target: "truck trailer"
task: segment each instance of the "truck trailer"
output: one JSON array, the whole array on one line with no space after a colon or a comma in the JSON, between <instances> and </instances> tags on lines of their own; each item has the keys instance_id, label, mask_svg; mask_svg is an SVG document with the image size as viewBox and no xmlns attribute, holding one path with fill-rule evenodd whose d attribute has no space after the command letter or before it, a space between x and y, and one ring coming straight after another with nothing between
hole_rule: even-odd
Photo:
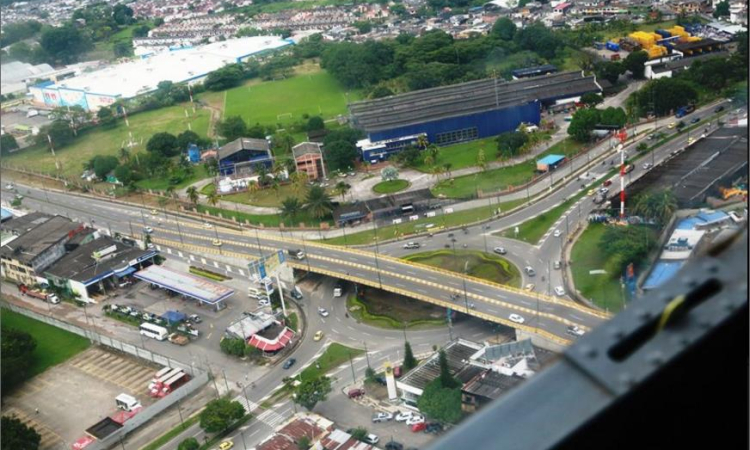
<instances>
[{"instance_id":1,"label":"truck trailer","mask_svg":"<svg viewBox=\"0 0 750 450\"><path fill-rule=\"evenodd\" d=\"M23 284L19 286L19 290L22 294L26 295L43 300L49 303L54 304L59 304L60 300L55 293L47 293L40 290L30 288Z\"/></svg>"}]
</instances>

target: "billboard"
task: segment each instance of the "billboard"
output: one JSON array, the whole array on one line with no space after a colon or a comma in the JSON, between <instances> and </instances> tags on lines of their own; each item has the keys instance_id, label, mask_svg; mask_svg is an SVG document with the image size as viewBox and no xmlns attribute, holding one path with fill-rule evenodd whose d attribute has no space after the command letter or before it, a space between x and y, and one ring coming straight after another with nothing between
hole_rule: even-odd
<instances>
[{"instance_id":1,"label":"billboard","mask_svg":"<svg viewBox=\"0 0 750 450\"><path fill-rule=\"evenodd\" d=\"M61 89L59 92L60 97L62 106L79 106L85 109L89 109L86 102L86 94L82 91Z\"/></svg>"},{"instance_id":2,"label":"billboard","mask_svg":"<svg viewBox=\"0 0 750 450\"><path fill-rule=\"evenodd\" d=\"M117 99L115 96L103 95L86 93L86 102L90 111L96 111L104 106L109 106L113 104Z\"/></svg>"},{"instance_id":3,"label":"billboard","mask_svg":"<svg viewBox=\"0 0 750 450\"><path fill-rule=\"evenodd\" d=\"M57 90L51 89L46 89L44 88L41 90L42 94L42 99L45 105L57 107L62 105L62 101L59 94Z\"/></svg>"}]
</instances>

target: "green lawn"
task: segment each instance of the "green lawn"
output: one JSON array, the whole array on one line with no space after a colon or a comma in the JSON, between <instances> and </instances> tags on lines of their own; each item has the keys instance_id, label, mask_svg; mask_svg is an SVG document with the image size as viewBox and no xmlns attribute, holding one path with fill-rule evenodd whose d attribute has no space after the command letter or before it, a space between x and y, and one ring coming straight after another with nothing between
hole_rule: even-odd
<instances>
[{"instance_id":1,"label":"green lawn","mask_svg":"<svg viewBox=\"0 0 750 450\"><path fill-rule=\"evenodd\" d=\"M603 269L607 261L600 249L599 245L607 227L603 224L593 223L588 225L587 229L580 236L573 247L571 255L572 262L571 269L575 288L585 297L601 307L613 312L619 311L622 307L622 293L618 279L611 278L608 274L590 274L589 271Z\"/></svg>"},{"instance_id":2,"label":"green lawn","mask_svg":"<svg viewBox=\"0 0 750 450\"><path fill-rule=\"evenodd\" d=\"M227 90L223 117L240 115L249 125L260 123L265 125L286 124L303 120L303 113L312 116L318 115L327 120L346 113L347 91L328 73L320 69L281 80L257 82L253 80L242 86ZM347 93L349 102L361 99L361 94L357 91L352 91Z\"/></svg>"},{"instance_id":3,"label":"green lawn","mask_svg":"<svg viewBox=\"0 0 750 450\"><path fill-rule=\"evenodd\" d=\"M402 330L405 322L408 328L426 328L438 326L445 324L446 318L446 312L444 308L422 301L372 288L360 286L359 297L351 296L347 299L347 306L350 315L358 321L376 327Z\"/></svg>"},{"instance_id":4,"label":"green lawn","mask_svg":"<svg viewBox=\"0 0 750 450\"><path fill-rule=\"evenodd\" d=\"M525 203L526 199L519 199L498 204L493 202L490 206L491 200L488 200L488 206L481 207L449 214L446 214L431 218L422 218L412 222L408 222L397 225L392 225L378 228L377 236L380 241L406 236L417 233L421 233L431 228L444 227L452 227L484 220L492 217L499 207L501 211L506 211ZM326 243L337 245L352 245L371 244L375 242L375 230L369 230L325 240ZM433 224L433 227L427 228L427 224Z\"/></svg>"},{"instance_id":5,"label":"green lawn","mask_svg":"<svg viewBox=\"0 0 750 450\"><path fill-rule=\"evenodd\" d=\"M373 191L377 193L386 194L397 192L407 188L411 184L406 180L396 179L398 180L392 180L380 182L373 186Z\"/></svg>"},{"instance_id":6,"label":"green lawn","mask_svg":"<svg viewBox=\"0 0 750 450\"><path fill-rule=\"evenodd\" d=\"M216 186L214 183L210 183L201 188L200 193L204 195L209 195L215 192L216 192Z\"/></svg>"},{"instance_id":7,"label":"green lawn","mask_svg":"<svg viewBox=\"0 0 750 450\"><path fill-rule=\"evenodd\" d=\"M227 195L222 196L222 200L239 203L267 207L279 207L284 199L288 197L297 197L292 184L279 185L278 191L268 187L252 192L245 192ZM304 197L305 193L301 195Z\"/></svg>"},{"instance_id":8,"label":"green lawn","mask_svg":"<svg viewBox=\"0 0 750 450\"><path fill-rule=\"evenodd\" d=\"M126 126L123 120L118 120L117 126L111 129L96 127L80 134L77 140L70 145L56 150L57 157L61 164L61 175L73 179L79 179L84 163L96 155L106 155L119 156L119 152L131 131L134 140L143 143L134 148L133 153L143 152L147 141L154 133L167 131L175 135L187 130L190 122L193 131L205 137L208 128L209 114L207 110L197 109L194 116L186 103L176 106L135 114L129 117L130 128ZM32 147L3 158L10 164L49 173L55 173L55 161L48 146ZM186 108L190 114L190 118L185 117Z\"/></svg>"},{"instance_id":9,"label":"green lawn","mask_svg":"<svg viewBox=\"0 0 750 450\"><path fill-rule=\"evenodd\" d=\"M472 198L478 191L489 192L494 192L506 189L510 186L517 186L531 180L536 169L536 160L540 159L549 154L563 154L569 158L583 150L584 146L567 137L566 139L557 143L534 158L522 163L477 173L440 181L432 190L434 195L444 195L450 198Z\"/></svg>"},{"instance_id":10,"label":"green lawn","mask_svg":"<svg viewBox=\"0 0 750 450\"><path fill-rule=\"evenodd\" d=\"M468 275L480 278L497 283L520 287L521 283L521 276L516 266L511 263L506 259L492 254L488 254L480 251L458 250L454 252L448 249L435 251L416 253L403 258L410 261L459 273L463 273L465 267Z\"/></svg>"},{"instance_id":11,"label":"green lawn","mask_svg":"<svg viewBox=\"0 0 750 450\"><path fill-rule=\"evenodd\" d=\"M308 214L304 212L300 213L294 220L286 219L277 214L251 214L243 212L229 210L200 204L196 207L199 213L207 213L216 216L220 213L226 218L235 218L240 221L258 226L273 227L278 227L282 222L288 227L295 226L302 222L307 226L318 226L322 221L312 217Z\"/></svg>"},{"instance_id":12,"label":"green lawn","mask_svg":"<svg viewBox=\"0 0 750 450\"><path fill-rule=\"evenodd\" d=\"M71 358L89 347L90 341L80 336L3 308L0 326L21 330L31 334L36 341L37 345L33 353L33 362L30 369L30 377L40 374L47 369Z\"/></svg>"},{"instance_id":13,"label":"green lawn","mask_svg":"<svg viewBox=\"0 0 750 450\"><path fill-rule=\"evenodd\" d=\"M349 364L349 359L353 359L365 352L363 350L347 347L338 343L332 343L327 349L316 361L320 367L319 370L314 363L300 373L300 380L305 380L314 379L345 363Z\"/></svg>"},{"instance_id":14,"label":"green lawn","mask_svg":"<svg viewBox=\"0 0 750 450\"><path fill-rule=\"evenodd\" d=\"M437 166L441 167L448 163L451 164L451 170L455 170L467 167L471 167L477 165L477 156L481 148L485 153L485 158L488 163L496 159L497 149L496 137L491 137L442 147L440 147L435 163ZM423 172L430 172L432 168L425 164L423 160L420 164L414 168Z\"/></svg>"},{"instance_id":15,"label":"green lawn","mask_svg":"<svg viewBox=\"0 0 750 450\"><path fill-rule=\"evenodd\" d=\"M210 176L202 164L193 165L193 170L192 174L179 183L173 186L176 189L182 189L196 182L208 177ZM141 180L135 183L139 188L146 189L159 190L164 191L170 186L168 177L159 177L157 178L153 178Z\"/></svg>"}]
</instances>

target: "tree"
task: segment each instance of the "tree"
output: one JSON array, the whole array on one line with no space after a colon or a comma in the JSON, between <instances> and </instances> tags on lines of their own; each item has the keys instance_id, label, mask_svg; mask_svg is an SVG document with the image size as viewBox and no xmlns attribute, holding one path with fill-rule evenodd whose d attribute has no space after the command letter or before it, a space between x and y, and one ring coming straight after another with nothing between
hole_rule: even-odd
<instances>
[{"instance_id":1,"label":"tree","mask_svg":"<svg viewBox=\"0 0 750 450\"><path fill-rule=\"evenodd\" d=\"M447 361L447 357L445 351L441 349L439 352L439 362L440 374L438 379L442 387L447 388L453 388L460 387L460 382L453 377L450 372L450 368Z\"/></svg>"},{"instance_id":2,"label":"tree","mask_svg":"<svg viewBox=\"0 0 750 450\"><path fill-rule=\"evenodd\" d=\"M374 99L383 98L389 96L394 95L394 93L387 85L379 84L373 88L369 96L370 99Z\"/></svg>"},{"instance_id":3,"label":"tree","mask_svg":"<svg viewBox=\"0 0 750 450\"><path fill-rule=\"evenodd\" d=\"M302 205L300 201L295 197L287 197L282 201L281 208L281 213L282 217L288 218L294 220L298 214L302 211Z\"/></svg>"},{"instance_id":4,"label":"tree","mask_svg":"<svg viewBox=\"0 0 750 450\"><path fill-rule=\"evenodd\" d=\"M410 145L403 149L402 151L395 155L395 160L403 165L408 167L416 165L419 161L421 154L420 150L416 147Z\"/></svg>"},{"instance_id":5,"label":"tree","mask_svg":"<svg viewBox=\"0 0 750 450\"><path fill-rule=\"evenodd\" d=\"M196 186L191 186L187 188L186 193L188 197L188 198L193 205L197 205L199 197L198 190L194 187Z\"/></svg>"},{"instance_id":6,"label":"tree","mask_svg":"<svg viewBox=\"0 0 750 450\"><path fill-rule=\"evenodd\" d=\"M724 0L724 1L719 2L716 6L713 13L713 17L716 18L728 16L730 15L730 6L728 1Z\"/></svg>"},{"instance_id":7,"label":"tree","mask_svg":"<svg viewBox=\"0 0 750 450\"><path fill-rule=\"evenodd\" d=\"M97 117L99 124L106 128L111 128L115 126L116 120L112 110L108 107L105 106L100 108L97 112Z\"/></svg>"},{"instance_id":8,"label":"tree","mask_svg":"<svg viewBox=\"0 0 750 450\"><path fill-rule=\"evenodd\" d=\"M649 253L656 245L656 241L653 233L650 229L644 226L630 226L626 227L607 227L598 245L599 250L608 258L604 268L610 277L615 278L619 278L624 272L628 264L633 263L637 266L640 266L642 262L646 261Z\"/></svg>"},{"instance_id":9,"label":"tree","mask_svg":"<svg viewBox=\"0 0 750 450\"><path fill-rule=\"evenodd\" d=\"M620 62L612 61L607 61L599 64L595 66L595 72L597 76L605 79L612 84L616 84L620 76L625 72L625 68L623 66Z\"/></svg>"},{"instance_id":10,"label":"tree","mask_svg":"<svg viewBox=\"0 0 750 450\"><path fill-rule=\"evenodd\" d=\"M486 159L484 149L480 148L477 154L477 166L483 171L485 171L487 167Z\"/></svg>"},{"instance_id":11,"label":"tree","mask_svg":"<svg viewBox=\"0 0 750 450\"><path fill-rule=\"evenodd\" d=\"M220 341L220 348L224 353L235 356L240 357L244 356L247 345L243 339L235 338L225 338Z\"/></svg>"},{"instance_id":12,"label":"tree","mask_svg":"<svg viewBox=\"0 0 750 450\"><path fill-rule=\"evenodd\" d=\"M372 367L368 366L365 370L365 378L367 382L374 382L376 377L376 373L374 369Z\"/></svg>"},{"instance_id":13,"label":"tree","mask_svg":"<svg viewBox=\"0 0 750 450\"><path fill-rule=\"evenodd\" d=\"M194 144L200 147L206 146L204 145L207 144L206 139L202 138L196 133L190 130L185 130L177 136L177 140L176 145L180 152L184 151L188 148L190 144Z\"/></svg>"},{"instance_id":14,"label":"tree","mask_svg":"<svg viewBox=\"0 0 750 450\"><path fill-rule=\"evenodd\" d=\"M290 133L286 132L278 132L273 135L272 141L272 145L275 155L284 154L292 154L292 149L295 144L295 139ZM290 174L293 170L289 170Z\"/></svg>"},{"instance_id":15,"label":"tree","mask_svg":"<svg viewBox=\"0 0 750 450\"><path fill-rule=\"evenodd\" d=\"M351 189L351 185L343 181L339 181L336 185L334 189L337 194L341 196L343 202L346 193Z\"/></svg>"},{"instance_id":16,"label":"tree","mask_svg":"<svg viewBox=\"0 0 750 450\"><path fill-rule=\"evenodd\" d=\"M76 62L81 54L92 47L90 41L83 35L79 29L72 25L65 25L61 27L48 27L43 29L40 41L40 45L48 57L48 62L59 64L70 64Z\"/></svg>"},{"instance_id":17,"label":"tree","mask_svg":"<svg viewBox=\"0 0 750 450\"><path fill-rule=\"evenodd\" d=\"M499 135L497 139L498 147L498 157L505 156L509 157L517 155L521 149L528 140L528 136L524 133L517 131L510 132L506 132Z\"/></svg>"},{"instance_id":18,"label":"tree","mask_svg":"<svg viewBox=\"0 0 750 450\"><path fill-rule=\"evenodd\" d=\"M650 111L654 111L661 116L669 114L680 107L696 101L698 97L698 93L690 82L679 78L661 78L647 82L644 87L630 95L627 100L627 105L635 109L640 117L645 117Z\"/></svg>"},{"instance_id":19,"label":"tree","mask_svg":"<svg viewBox=\"0 0 750 450\"><path fill-rule=\"evenodd\" d=\"M173 135L167 132L161 132L153 135L151 137L148 141L146 147L147 151L159 154L165 157L169 157L176 156L180 151L177 138Z\"/></svg>"},{"instance_id":20,"label":"tree","mask_svg":"<svg viewBox=\"0 0 750 450\"><path fill-rule=\"evenodd\" d=\"M491 34L505 41L512 41L515 34L517 27L510 18L506 17L502 17L496 21L492 28Z\"/></svg>"},{"instance_id":21,"label":"tree","mask_svg":"<svg viewBox=\"0 0 750 450\"><path fill-rule=\"evenodd\" d=\"M16 140L14 136L9 133L4 133L0 138L0 154L4 156L9 154L12 150L17 150L19 147Z\"/></svg>"},{"instance_id":22,"label":"tree","mask_svg":"<svg viewBox=\"0 0 750 450\"><path fill-rule=\"evenodd\" d=\"M622 108L618 107L609 107L600 112L599 119L599 124L603 125L623 127L627 121L627 116L625 112Z\"/></svg>"},{"instance_id":23,"label":"tree","mask_svg":"<svg viewBox=\"0 0 750 450\"><path fill-rule=\"evenodd\" d=\"M181 442L178 447L178 450L199 450L200 446L200 444L197 439L193 437L189 437Z\"/></svg>"},{"instance_id":24,"label":"tree","mask_svg":"<svg viewBox=\"0 0 750 450\"><path fill-rule=\"evenodd\" d=\"M599 94L592 92L588 92L590 93L583 94L580 101L585 104L589 107L593 107L603 102L603 97Z\"/></svg>"},{"instance_id":25,"label":"tree","mask_svg":"<svg viewBox=\"0 0 750 450\"><path fill-rule=\"evenodd\" d=\"M220 197L216 191L217 190L212 190L207 196L207 200L210 205L215 206L219 202L220 198Z\"/></svg>"},{"instance_id":26,"label":"tree","mask_svg":"<svg viewBox=\"0 0 750 450\"><path fill-rule=\"evenodd\" d=\"M334 170L345 170L352 165L352 163L357 157L356 147L352 143L342 140L341 140L325 144L324 150L326 159L329 169Z\"/></svg>"},{"instance_id":27,"label":"tree","mask_svg":"<svg viewBox=\"0 0 750 450\"><path fill-rule=\"evenodd\" d=\"M2 416L2 419L0 419L2 431L1 450L38 450L41 440L41 436L34 428L26 425L14 416Z\"/></svg>"},{"instance_id":28,"label":"tree","mask_svg":"<svg viewBox=\"0 0 750 450\"><path fill-rule=\"evenodd\" d=\"M412 349L408 341L404 345L404 354L403 369L405 373L409 371L418 365L418 361L416 359L413 354Z\"/></svg>"},{"instance_id":29,"label":"tree","mask_svg":"<svg viewBox=\"0 0 750 450\"><path fill-rule=\"evenodd\" d=\"M40 131L35 138L35 143L40 146L44 146L48 145L48 135L52 142L52 143L57 150L73 142L74 138L73 132L68 122L60 119L56 119L50 124L41 127Z\"/></svg>"},{"instance_id":30,"label":"tree","mask_svg":"<svg viewBox=\"0 0 750 450\"><path fill-rule=\"evenodd\" d=\"M128 165L118 165L114 170L114 174L115 178L126 186L130 185L133 180L133 172Z\"/></svg>"},{"instance_id":31,"label":"tree","mask_svg":"<svg viewBox=\"0 0 750 450\"><path fill-rule=\"evenodd\" d=\"M301 405L309 411L313 409L318 402L325 401L328 393L330 393L332 389L331 384L331 379L325 376L321 376L317 378L304 380L295 389L293 400L295 403Z\"/></svg>"},{"instance_id":32,"label":"tree","mask_svg":"<svg viewBox=\"0 0 750 450\"><path fill-rule=\"evenodd\" d=\"M239 116L230 116L217 124L217 130L220 135L230 142L242 137L246 137L248 131L247 126L243 119Z\"/></svg>"},{"instance_id":33,"label":"tree","mask_svg":"<svg viewBox=\"0 0 750 450\"><path fill-rule=\"evenodd\" d=\"M29 334L23 331L7 327L1 329L2 342L0 342L0 366L2 393L6 394L14 387L27 379L29 369L33 360L32 354L37 344L33 337ZM5 430L3 426L3 446L5 443Z\"/></svg>"},{"instance_id":34,"label":"tree","mask_svg":"<svg viewBox=\"0 0 750 450\"><path fill-rule=\"evenodd\" d=\"M299 450L307 450L311 448L312 444L309 437L307 436L304 436L300 437L297 443L297 445Z\"/></svg>"},{"instance_id":35,"label":"tree","mask_svg":"<svg viewBox=\"0 0 750 450\"><path fill-rule=\"evenodd\" d=\"M356 428L350 433L353 438L360 441L364 442L367 438L368 434L368 430L365 428L360 426Z\"/></svg>"},{"instance_id":36,"label":"tree","mask_svg":"<svg viewBox=\"0 0 750 450\"><path fill-rule=\"evenodd\" d=\"M652 219L661 225L665 225L677 209L678 205L676 198L671 190L665 190L652 193L643 193L639 195L634 199L632 213L638 215L642 216L648 219Z\"/></svg>"},{"instance_id":37,"label":"tree","mask_svg":"<svg viewBox=\"0 0 750 450\"><path fill-rule=\"evenodd\" d=\"M390 181L397 180L399 176L398 170L396 168L392 167L388 166L390 167L386 167L381 170L381 177L383 181Z\"/></svg>"},{"instance_id":38,"label":"tree","mask_svg":"<svg viewBox=\"0 0 750 450\"><path fill-rule=\"evenodd\" d=\"M298 171L291 174L290 176L292 183L292 188L297 197L301 197L307 189L307 185L309 177L306 172L302 171Z\"/></svg>"},{"instance_id":39,"label":"tree","mask_svg":"<svg viewBox=\"0 0 750 450\"><path fill-rule=\"evenodd\" d=\"M459 421L461 417L461 391L459 387L447 388L441 384L441 379L439 378L429 383L424 389L422 394L417 401L417 405L420 411L429 417L440 422L455 423Z\"/></svg>"},{"instance_id":40,"label":"tree","mask_svg":"<svg viewBox=\"0 0 750 450\"><path fill-rule=\"evenodd\" d=\"M131 41L118 41L112 47L114 56L119 58L124 57L133 56L133 46Z\"/></svg>"},{"instance_id":41,"label":"tree","mask_svg":"<svg viewBox=\"0 0 750 450\"><path fill-rule=\"evenodd\" d=\"M108 174L114 170L119 164L119 160L114 156L109 155L109 156L98 155L90 160L89 165L100 180L105 180Z\"/></svg>"},{"instance_id":42,"label":"tree","mask_svg":"<svg viewBox=\"0 0 750 450\"><path fill-rule=\"evenodd\" d=\"M144 25L137 26L133 28L132 35L134 38L147 37L150 30L149 26L144 24Z\"/></svg>"},{"instance_id":43,"label":"tree","mask_svg":"<svg viewBox=\"0 0 750 450\"><path fill-rule=\"evenodd\" d=\"M306 131L310 132L312 131L316 131L325 129L325 124L323 120L320 116L311 116L308 120L306 127Z\"/></svg>"},{"instance_id":44,"label":"tree","mask_svg":"<svg viewBox=\"0 0 750 450\"><path fill-rule=\"evenodd\" d=\"M205 408L200 414L200 426L205 432L214 433L220 432L225 430L231 425L245 415L245 408L237 401L232 401L226 398L218 398L207 403Z\"/></svg>"},{"instance_id":45,"label":"tree","mask_svg":"<svg viewBox=\"0 0 750 450\"><path fill-rule=\"evenodd\" d=\"M312 186L309 190L306 199L306 203L305 207L313 217L320 219L330 214L333 209L333 205L330 198L323 187L317 186Z\"/></svg>"},{"instance_id":46,"label":"tree","mask_svg":"<svg viewBox=\"0 0 750 450\"><path fill-rule=\"evenodd\" d=\"M643 79L645 71L645 64L649 59L648 53L642 50L640 51L632 52L627 56L623 62L623 66L632 73L634 78L639 79Z\"/></svg>"},{"instance_id":47,"label":"tree","mask_svg":"<svg viewBox=\"0 0 750 450\"><path fill-rule=\"evenodd\" d=\"M131 8L124 4L118 3L113 7L112 12L112 16L115 22L119 25L130 25L133 21L133 16L134 12Z\"/></svg>"},{"instance_id":48,"label":"tree","mask_svg":"<svg viewBox=\"0 0 750 450\"><path fill-rule=\"evenodd\" d=\"M245 76L242 66L239 64L231 64L233 65L228 65L209 73L203 84L206 89L212 91L222 91L239 85Z\"/></svg>"},{"instance_id":49,"label":"tree","mask_svg":"<svg viewBox=\"0 0 750 450\"><path fill-rule=\"evenodd\" d=\"M600 118L600 111L592 108L587 108L576 111L568 128L568 134L576 140L580 142L588 142L591 138L591 133L599 122Z\"/></svg>"}]
</instances>

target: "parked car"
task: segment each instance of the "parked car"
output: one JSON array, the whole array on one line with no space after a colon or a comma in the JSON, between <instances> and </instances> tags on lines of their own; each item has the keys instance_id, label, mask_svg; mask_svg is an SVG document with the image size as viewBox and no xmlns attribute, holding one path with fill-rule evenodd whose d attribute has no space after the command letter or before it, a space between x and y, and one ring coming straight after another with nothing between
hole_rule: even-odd
<instances>
[{"instance_id":1,"label":"parked car","mask_svg":"<svg viewBox=\"0 0 750 450\"><path fill-rule=\"evenodd\" d=\"M406 420L406 425L410 426L416 424L425 422L425 418L422 416L417 414L413 414L410 418Z\"/></svg>"},{"instance_id":2,"label":"parked car","mask_svg":"<svg viewBox=\"0 0 750 450\"><path fill-rule=\"evenodd\" d=\"M495 247L493 250L495 253L503 255L507 254L507 250L503 247Z\"/></svg>"},{"instance_id":3,"label":"parked car","mask_svg":"<svg viewBox=\"0 0 750 450\"><path fill-rule=\"evenodd\" d=\"M188 320L193 323L201 323L202 321L202 320L199 315L195 314L188 316Z\"/></svg>"},{"instance_id":4,"label":"parked car","mask_svg":"<svg viewBox=\"0 0 750 450\"><path fill-rule=\"evenodd\" d=\"M323 332L319 330L319 331L316 332L313 338L314 341L319 341L323 338L324 334Z\"/></svg>"},{"instance_id":5,"label":"parked car","mask_svg":"<svg viewBox=\"0 0 750 450\"><path fill-rule=\"evenodd\" d=\"M283 368L284 370L288 370L290 368L296 363L296 359L294 358L290 358L284 363Z\"/></svg>"},{"instance_id":6,"label":"parked car","mask_svg":"<svg viewBox=\"0 0 750 450\"><path fill-rule=\"evenodd\" d=\"M427 433L438 433L442 431L443 431L443 425L437 422L426 423L426 427L424 431Z\"/></svg>"},{"instance_id":7,"label":"parked car","mask_svg":"<svg viewBox=\"0 0 750 450\"><path fill-rule=\"evenodd\" d=\"M402 247L405 249L418 249L420 248L420 244L416 242L408 242Z\"/></svg>"},{"instance_id":8,"label":"parked car","mask_svg":"<svg viewBox=\"0 0 750 450\"><path fill-rule=\"evenodd\" d=\"M689 122L692 124L698 123L701 119L697 117L695 117Z\"/></svg>"},{"instance_id":9,"label":"parked car","mask_svg":"<svg viewBox=\"0 0 750 450\"><path fill-rule=\"evenodd\" d=\"M400 443L395 441L391 441L385 444L385 450L403 450L403 445Z\"/></svg>"},{"instance_id":10,"label":"parked car","mask_svg":"<svg viewBox=\"0 0 750 450\"><path fill-rule=\"evenodd\" d=\"M563 296L565 295L565 291L563 287L562 286L558 286L554 288L554 291L555 295L559 296Z\"/></svg>"},{"instance_id":11,"label":"parked car","mask_svg":"<svg viewBox=\"0 0 750 450\"><path fill-rule=\"evenodd\" d=\"M358 398L365 395L365 390L363 389L355 388L357 389L353 389L349 390L347 394L349 398L354 399Z\"/></svg>"},{"instance_id":12,"label":"parked car","mask_svg":"<svg viewBox=\"0 0 750 450\"><path fill-rule=\"evenodd\" d=\"M604 181L603 186L605 186L606 187L611 185L612 184L612 180L611 179L607 179L609 180Z\"/></svg>"},{"instance_id":13,"label":"parked car","mask_svg":"<svg viewBox=\"0 0 750 450\"><path fill-rule=\"evenodd\" d=\"M324 308L320 307L318 307L318 311L319 315L323 317L327 317L329 316L329 312Z\"/></svg>"},{"instance_id":14,"label":"parked car","mask_svg":"<svg viewBox=\"0 0 750 450\"><path fill-rule=\"evenodd\" d=\"M609 192L609 188L603 187L598 190L598 192L601 194L605 194Z\"/></svg>"},{"instance_id":15,"label":"parked car","mask_svg":"<svg viewBox=\"0 0 750 450\"><path fill-rule=\"evenodd\" d=\"M525 320L522 316L515 314L510 314L509 316L509 320L516 323L522 324L526 321Z\"/></svg>"},{"instance_id":16,"label":"parked car","mask_svg":"<svg viewBox=\"0 0 750 450\"><path fill-rule=\"evenodd\" d=\"M417 423L410 425L412 433L413 432L417 432L422 431L426 429L426 425L425 422L421 422Z\"/></svg>"},{"instance_id":17,"label":"parked car","mask_svg":"<svg viewBox=\"0 0 750 450\"><path fill-rule=\"evenodd\" d=\"M373 434L368 434L364 439L365 442L370 444L373 445L377 444L379 442L379 438L377 435Z\"/></svg>"},{"instance_id":18,"label":"parked car","mask_svg":"<svg viewBox=\"0 0 750 450\"><path fill-rule=\"evenodd\" d=\"M567 333L570 334L577 336L582 336L586 333L583 330L576 326L570 326L568 327L567 328Z\"/></svg>"},{"instance_id":19,"label":"parked car","mask_svg":"<svg viewBox=\"0 0 750 450\"><path fill-rule=\"evenodd\" d=\"M263 307L270 306L271 304L269 300L267 299L260 299L262 300L258 300L258 307Z\"/></svg>"},{"instance_id":20,"label":"parked car","mask_svg":"<svg viewBox=\"0 0 750 450\"><path fill-rule=\"evenodd\" d=\"M207 222L203 224L204 228L208 229L212 229L213 227L213 225L209 223L208 224Z\"/></svg>"},{"instance_id":21,"label":"parked car","mask_svg":"<svg viewBox=\"0 0 750 450\"><path fill-rule=\"evenodd\" d=\"M671 122L668 126L669 129L674 129L676 127L676 123L675 122Z\"/></svg>"},{"instance_id":22,"label":"parked car","mask_svg":"<svg viewBox=\"0 0 750 450\"><path fill-rule=\"evenodd\" d=\"M414 414L412 411L401 411L395 416L395 420L398 422L404 422L412 418Z\"/></svg>"},{"instance_id":23,"label":"parked car","mask_svg":"<svg viewBox=\"0 0 750 450\"><path fill-rule=\"evenodd\" d=\"M372 416L372 422L375 423L384 422L389 421L393 419L393 414L385 412L379 412Z\"/></svg>"}]
</instances>

